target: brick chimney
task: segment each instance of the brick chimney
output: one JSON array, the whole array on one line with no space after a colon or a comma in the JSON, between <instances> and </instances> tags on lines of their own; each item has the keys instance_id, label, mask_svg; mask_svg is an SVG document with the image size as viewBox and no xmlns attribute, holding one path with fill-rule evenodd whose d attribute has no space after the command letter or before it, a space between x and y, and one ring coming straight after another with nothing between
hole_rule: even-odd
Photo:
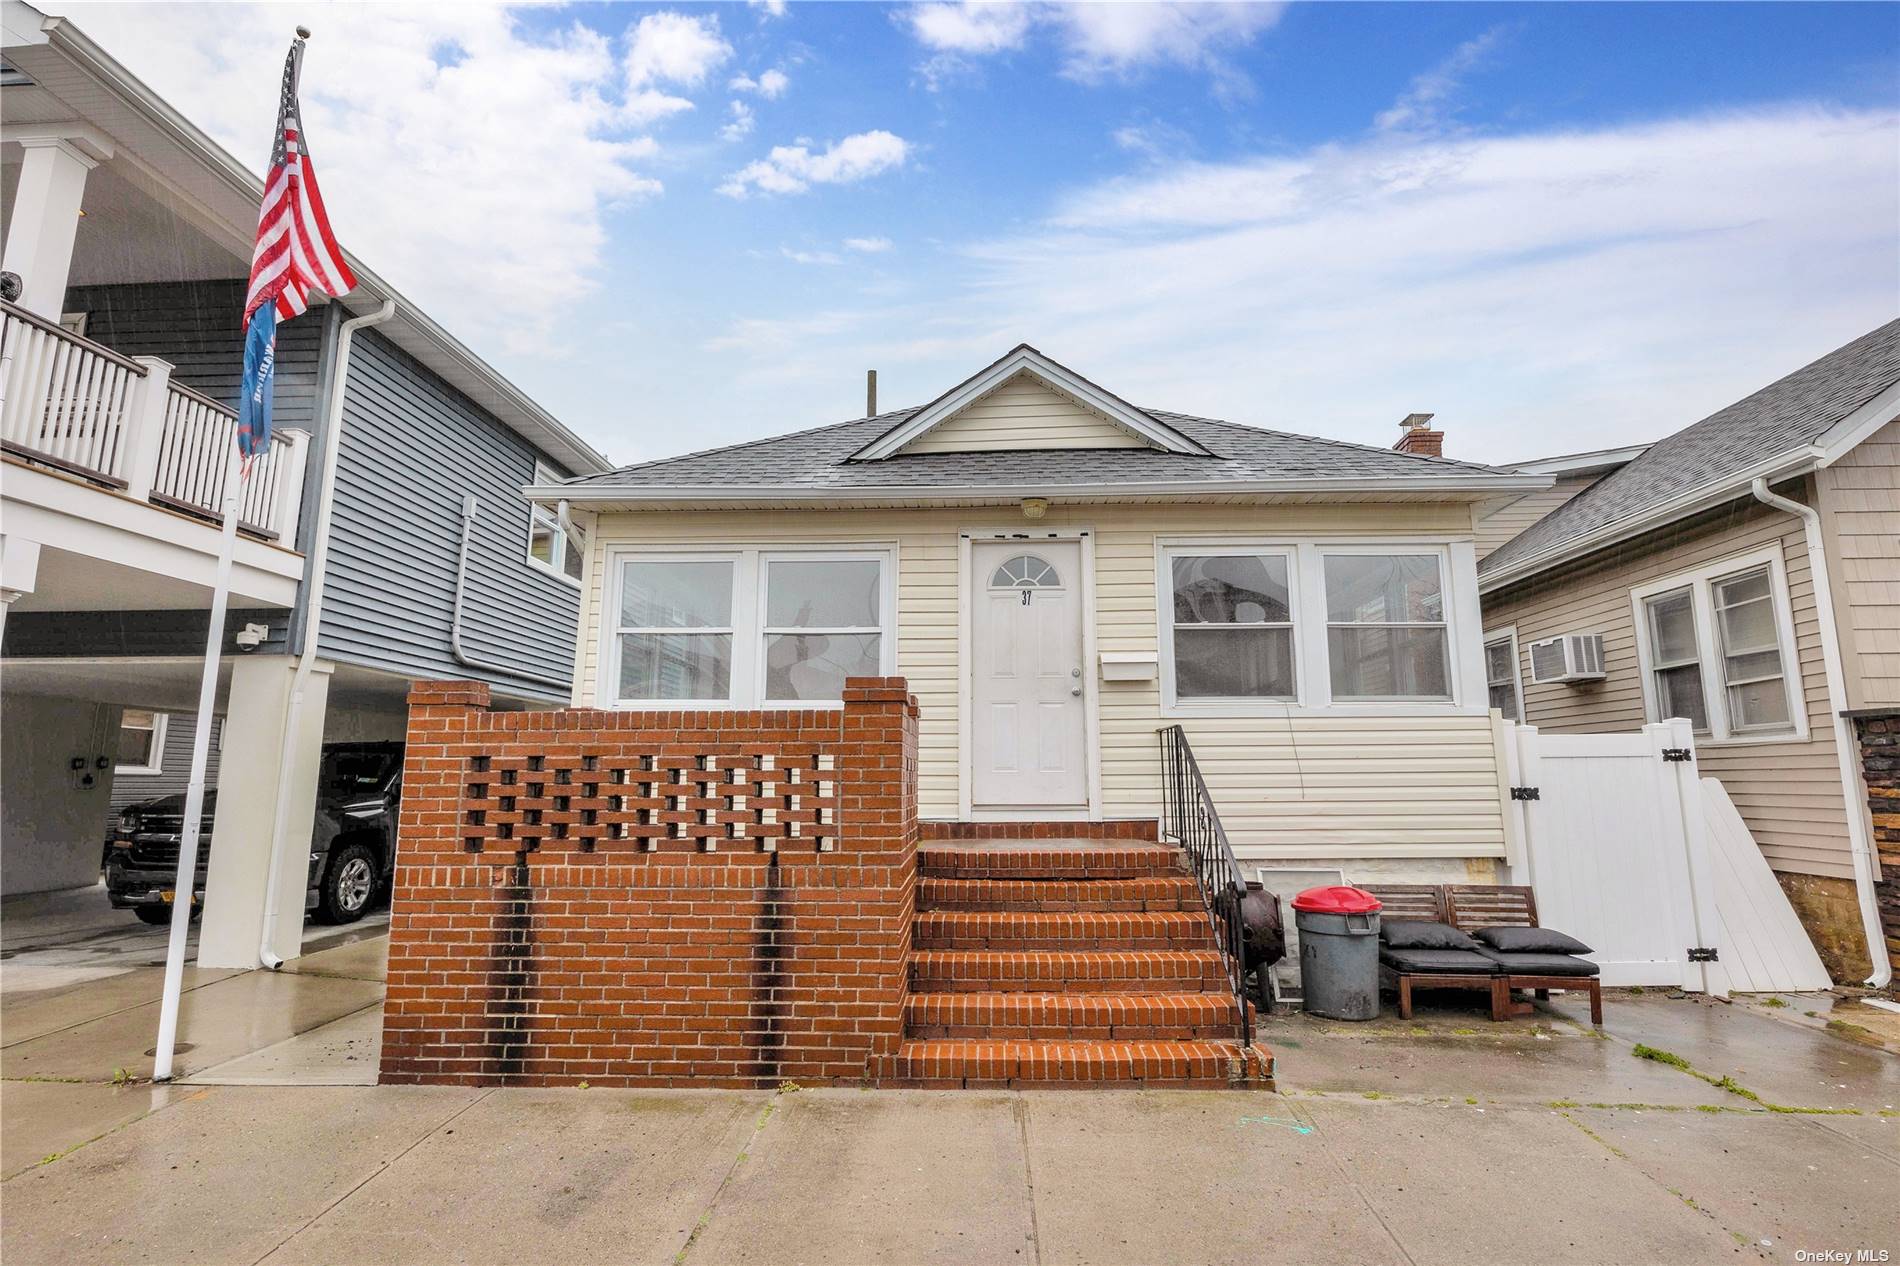
<instances>
[{"instance_id":1,"label":"brick chimney","mask_svg":"<svg viewBox=\"0 0 1900 1266\"><path fill-rule=\"evenodd\" d=\"M1431 428L1432 413L1412 413L1401 422L1402 436L1393 447L1396 451L1407 453L1437 457L1442 455L1444 432Z\"/></svg>"}]
</instances>

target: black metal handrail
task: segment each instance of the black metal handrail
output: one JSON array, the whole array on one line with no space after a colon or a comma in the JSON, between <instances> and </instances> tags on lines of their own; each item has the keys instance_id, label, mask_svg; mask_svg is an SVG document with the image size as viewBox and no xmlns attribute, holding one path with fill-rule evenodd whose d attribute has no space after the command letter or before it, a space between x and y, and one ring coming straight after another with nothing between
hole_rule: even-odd
<instances>
[{"instance_id":1,"label":"black metal handrail","mask_svg":"<svg viewBox=\"0 0 1900 1266\"><path fill-rule=\"evenodd\" d=\"M1181 725L1159 729L1163 765L1162 830L1164 839L1171 839L1183 846L1198 883L1239 1013L1239 1038L1243 1047L1252 1044L1245 987L1245 935L1241 906L1248 890L1211 796Z\"/></svg>"}]
</instances>

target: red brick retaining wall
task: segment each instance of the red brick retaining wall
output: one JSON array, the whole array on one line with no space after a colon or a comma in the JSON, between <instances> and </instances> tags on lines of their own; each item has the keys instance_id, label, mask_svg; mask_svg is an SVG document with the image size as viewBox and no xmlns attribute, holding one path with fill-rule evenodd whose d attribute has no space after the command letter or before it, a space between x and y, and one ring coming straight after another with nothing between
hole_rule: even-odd
<instances>
[{"instance_id":1,"label":"red brick retaining wall","mask_svg":"<svg viewBox=\"0 0 1900 1266\"><path fill-rule=\"evenodd\" d=\"M1879 714L1856 717L1856 726L1863 776L1868 794L1877 868L1881 872L1876 888L1890 959L1900 965L1900 708Z\"/></svg>"},{"instance_id":2,"label":"red brick retaining wall","mask_svg":"<svg viewBox=\"0 0 1900 1266\"><path fill-rule=\"evenodd\" d=\"M751 1086L854 1081L873 1075L900 1045L916 878L917 707L901 678L850 680L841 709L759 712L488 711L488 687L468 682L417 683L411 697L380 1072L385 1083Z\"/></svg>"}]
</instances>

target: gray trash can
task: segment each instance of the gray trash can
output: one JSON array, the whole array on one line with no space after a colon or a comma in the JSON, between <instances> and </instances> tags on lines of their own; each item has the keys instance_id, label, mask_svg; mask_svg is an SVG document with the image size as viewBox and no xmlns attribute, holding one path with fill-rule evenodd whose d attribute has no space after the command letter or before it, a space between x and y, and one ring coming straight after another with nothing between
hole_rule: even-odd
<instances>
[{"instance_id":1,"label":"gray trash can","mask_svg":"<svg viewBox=\"0 0 1900 1266\"><path fill-rule=\"evenodd\" d=\"M1316 1015L1342 1020L1361 1021L1375 1019L1379 1015L1378 952L1381 903L1370 894L1355 888L1338 886L1304 890L1292 901L1300 945L1301 979L1305 1011Z\"/></svg>"}]
</instances>

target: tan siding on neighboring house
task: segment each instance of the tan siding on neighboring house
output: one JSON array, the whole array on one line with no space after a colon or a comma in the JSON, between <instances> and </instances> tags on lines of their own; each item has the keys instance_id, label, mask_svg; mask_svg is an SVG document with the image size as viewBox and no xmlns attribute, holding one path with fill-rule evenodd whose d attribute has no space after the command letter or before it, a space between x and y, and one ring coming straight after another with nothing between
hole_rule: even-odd
<instances>
[{"instance_id":1,"label":"tan siding on neighboring house","mask_svg":"<svg viewBox=\"0 0 1900 1266\"><path fill-rule=\"evenodd\" d=\"M1856 708L1900 705L1900 421L1889 422L1817 477L1829 554L1849 706Z\"/></svg>"},{"instance_id":2,"label":"tan siding on neighboring house","mask_svg":"<svg viewBox=\"0 0 1900 1266\"><path fill-rule=\"evenodd\" d=\"M926 817L958 816L959 532L1085 528L1094 535L1097 650L1157 652L1156 538L1219 536L1469 539L1469 507L1423 503L1410 505L1053 507L1045 519L1031 526L1011 506L996 509L603 514L593 536L594 576L583 606L588 630L600 628L605 550L632 545L896 542L898 547L898 672L907 678L921 705L920 789ZM1503 825L1491 730L1487 716L1330 716L1194 719L1185 723L1237 850L1251 857L1442 857L1502 855ZM1160 682L1099 683L1104 817L1153 817L1159 809ZM595 700L601 641L592 631L585 639L582 699Z\"/></svg>"},{"instance_id":3,"label":"tan siding on neighboring house","mask_svg":"<svg viewBox=\"0 0 1900 1266\"><path fill-rule=\"evenodd\" d=\"M1805 741L1698 744L1698 762L1703 772L1720 778L1774 869L1849 878L1853 873L1805 535L1799 520L1747 500L1606 551L1581 565L1551 572L1484 599L1486 628L1516 627L1526 721L1552 733L1627 732L1646 723L1630 590L1735 555L1779 544L1787 581L1811 736ZM1530 680L1529 643L1564 633L1602 633L1606 680L1588 685L1534 685ZM1795 485L1777 490L1801 500L1812 500L1812 492Z\"/></svg>"},{"instance_id":4,"label":"tan siding on neighboring house","mask_svg":"<svg viewBox=\"0 0 1900 1266\"><path fill-rule=\"evenodd\" d=\"M1089 448L1147 448L1148 442L1052 389L1032 376L1021 372L903 447L905 454L945 453L1018 449Z\"/></svg>"},{"instance_id":5,"label":"tan siding on neighboring house","mask_svg":"<svg viewBox=\"0 0 1900 1266\"><path fill-rule=\"evenodd\" d=\"M1475 542L1477 555L1480 560L1598 480L1600 473L1560 479L1549 488L1528 494L1510 502L1477 521Z\"/></svg>"}]
</instances>

